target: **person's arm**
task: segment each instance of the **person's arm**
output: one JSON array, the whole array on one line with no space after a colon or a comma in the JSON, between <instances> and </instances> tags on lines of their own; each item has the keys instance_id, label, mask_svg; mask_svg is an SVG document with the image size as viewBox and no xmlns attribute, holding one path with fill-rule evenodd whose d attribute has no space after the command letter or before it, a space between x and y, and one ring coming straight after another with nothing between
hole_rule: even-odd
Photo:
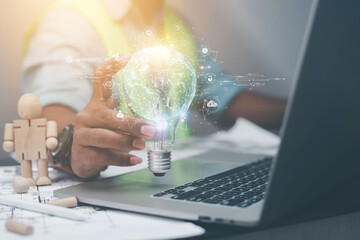
<instances>
[{"instance_id":1,"label":"person's arm","mask_svg":"<svg viewBox=\"0 0 360 240\"><path fill-rule=\"evenodd\" d=\"M265 128L279 128L281 125L285 110L287 102L286 100L274 97L259 93L253 92L240 92L230 102L227 110L224 114L222 120L226 122L227 121L234 122L237 118L241 117L245 118Z\"/></svg>"},{"instance_id":2,"label":"person's arm","mask_svg":"<svg viewBox=\"0 0 360 240\"><path fill-rule=\"evenodd\" d=\"M92 97L86 107L78 113L62 105L52 105L48 106L44 109L43 116L57 121L60 129L70 123L74 124L73 142L71 152L71 158L70 162L72 171L77 175L83 178L88 178L97 174L108 165L123 166L131 166L141 163L141 159L133 154L128 153L133 150L142 150L145 146L145 139L150 139L154 137L155 133L155 128L145 121L126 116L122 119L116 118L111 103L111 90L103 87L104 82L112 80L112 76L122 68L126 63L129 57L124 56L110 59L96 70Z\"/></svg>"},{"instance_id":3,"label":"person's arm","mask_svg":"<svg viewBox=\"0 0 360 240\"><path fill-rule=\"evenodd\" d=\"M58 132L65 126L74 122L75 114L83 109L90 99L92 90L92 76L90 79L89 73L93 73L100 62L86 61L87 58L102 57L106 56L105 52L97 35L88 22L77 12L68 8L59 8L49 12L43 17L29 43L29 47L24 60L22 68L22 91L36 94L40 99L43 106L43 116L45 116L50 120L57 120Z\"/></svg>"},{"instance_id":4,"label":"person's arm","mask_svg":"<svg viewBox=\"0 0 360 240\"><path fill-rule=\"evenodd\" d=\"M47 105L47 106L43 108L42 116L46 118L48 119L46 120L52 120L57 122L57 129L59 133L65 126L66 126L70 124L74 124L75 120L76 112L72 109L66 106L59 104L53 104L51 105Z\"/></svg>"},{"instance_id":5,"label":"person's arm","mask_svg":"<svg viewBox=\"0 0 360 240\"><path fill-rule=\"evenodd\" d=\"M197 108L201 110L204 106L203 103L204 99L213 99L219 106L216 112L209 114L206 118L213 122L216 122L221 129L227 129L233 126L237 118L243 117L265 128L280 128L286 105L286 100L256 92L245 91L240 84L238 84L234 78L227 74L225 70L209 55L206 56L203 56L203 61L205 66L204 70L202 70L199 84L198 101ZM212 76L212 81L208 81L207 77L210 73Z\"/></svg>"}]
</instances>

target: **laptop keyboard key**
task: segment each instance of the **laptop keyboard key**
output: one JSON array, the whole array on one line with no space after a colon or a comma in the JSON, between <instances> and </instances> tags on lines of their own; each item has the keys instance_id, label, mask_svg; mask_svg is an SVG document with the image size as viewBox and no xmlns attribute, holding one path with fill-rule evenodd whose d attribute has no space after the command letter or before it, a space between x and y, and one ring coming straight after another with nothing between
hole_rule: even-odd
<instances>
[{"instance_id":1,"label":"laptop keyboard key","mask_svg":"<svg viewBox=\"0 0 360 240\"><path fill-rule=\"evenodd\" d=\"M200 194L198 195L197 195L193 197L188 198L185 200L190 201L199 202L207 199L213 196L209 195Z\"/></svg>"},{"instance_id":2,"label":"laptop keyboard key","mask_svg":"<svg viewBox=\"0 0 360 240\"><path fill-rule=\"evenodd\" d=\"M215 204L219 203L223 201L223 199L219 198L209 198L203 201L205 203Z\"/></svg>"},{"instance_id":3,"label":"laptop keyboard key","mask_svg":"<svg viewBox=\"0 0 360 240\"><path fill-rule=\"evenodd\" d=\"M219 195L224 192L220 191L210 190L212 191L205 191L203 192L204 194L214 196Z\"/></svg>"},{"instance_id":4,"label":"laptop keyboard key","mask_svg":"<svg viewBox=\"0 0 360 240\"><path fill-rule=\"evenodd\" d=\"M168 193L162 192L155 194L152 196L159 197L166 195Z\"/></svg>"},{"instance_id":5,"label":"laptop keyboard key","mask_svg":"<svg viewBox=\"0 0 360 240\"><path fill-rule=\"evenodd\" d=\"M185 192L185 190L175 189L172 189L164 191L165 193L176 194L180 194Z\"/></svg>"},{"instance_id":6,"label":"laptop keyboard key","mask_svg":"<svg viewBox=\"0 0 360 240\"><path fill-rule=\"evenodd\" d=\"M212 190L224 192L226 191L229 191L233 188L230 188L221 186L216 188L215 188Z\"/></svg>"},{"instance_id":7,"label":"laptop keyboard key","mask_svg":"<svg viewBox=\"0 0 360 240\"><path fill-rule=\"evenodd\" d=\"M241 193L235 192L234 192L228 191L230 192L225 192L221 194L221 196L225 196L232 197L239 195Z\"/></svg>"},{"instance_id":8,"label":"laptop keyboard key","mask_svg":"<svg viewBox=\"0 0 360 240\"><path fill-rule=\"evenodd\" d=\"M199 192L195 191L190 191L174 196L170 197L173 199L183 200L185 199L193 196L199 194Z\"/></svg>"},{"instance_id":9,"label":"laptop keyboard key","mask_svg":"<svg viewBox=\"0 0 360 240\"><path fill-rule=\"evenodd\" d=\"M208 187L199 187L193 190L195 191L204 192L212 190L214 188Z\"/></svg>"},{"instance_id":10,"label":"laptop keyboard key","mask_svg":"<svg viewBox=\"0 0 360 240\"><path fill-rule=\"evenodd\" d=\"M237 205L238 207L245 208L251 205L252 203L249 201L245 201Z\"/></svg>"},{"instance_id":11,"label":"laptop keyboard key","mask_svg":"<svg viewBox=\"0 0 360 240\"><path fill-rule=\"evenodd\" d=\"M234 188L238 187L239 185L235 183L236 184L230 183L223 185L223 187Z\"/></svg>"},{"instance_id":12,"label":"laptop keyboard key","mask_svg":"<svg viewBox=\"0 0 360 240\"><path fill-rule=\"evenodd\" d=\"M225 201L224 201L220 203L221 205L230 206L234 206L239 204L245 200L243 199L230 199Z\"/></svg>"}]
</instances>

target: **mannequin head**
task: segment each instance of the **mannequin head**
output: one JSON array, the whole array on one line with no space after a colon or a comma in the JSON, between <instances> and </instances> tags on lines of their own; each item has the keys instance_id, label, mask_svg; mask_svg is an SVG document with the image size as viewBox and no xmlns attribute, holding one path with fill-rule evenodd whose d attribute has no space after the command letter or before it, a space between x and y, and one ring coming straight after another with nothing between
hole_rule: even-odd
<instances>
[{"instance_id":1,"label":"mannequin head","mask_svg":"<svg viewBox=\"0 0 360 240\"><path fill-rule=\"evenodd\" d=\"M18 113L21 119L28 120L38 118L41 116L42 111L42 107L39 99L36 95L32 94L23 94L18 101L18 103L17 107Z\"/></svg>"}]
</instances>

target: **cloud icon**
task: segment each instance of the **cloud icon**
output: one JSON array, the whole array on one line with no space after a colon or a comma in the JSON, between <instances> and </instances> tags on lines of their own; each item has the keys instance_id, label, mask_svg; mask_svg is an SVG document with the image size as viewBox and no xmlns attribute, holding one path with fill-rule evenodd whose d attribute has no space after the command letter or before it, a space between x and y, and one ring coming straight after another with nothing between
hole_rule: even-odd
<instances>
[{"instance_id":1,"label":"cloud icon","mask_svg":"<svg viewBox=\"0 0 360 240\"><path fill-rule=\"evenodd\" d=\"M210 108L214 108L218 107L218 105L215 101L211 100L207 103L207 107Z\"/></svg>"}]
</instances>

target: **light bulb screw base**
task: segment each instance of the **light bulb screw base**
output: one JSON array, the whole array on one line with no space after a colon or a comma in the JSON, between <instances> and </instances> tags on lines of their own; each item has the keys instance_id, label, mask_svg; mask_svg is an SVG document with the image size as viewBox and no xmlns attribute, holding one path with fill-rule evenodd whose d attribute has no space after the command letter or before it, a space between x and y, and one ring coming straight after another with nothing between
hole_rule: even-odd
<instances>
[{"instance_id":1,"label":"light bulb screw base","mask_svg":"<svg viewBox=\"0 0 360 240\"><path fill-rule=\"evenodd\" d=\"M164 176L166 173L171 167L171 151L148 151L148 167L151 172L157 177Z\"/></svg>"}]
</instances>

